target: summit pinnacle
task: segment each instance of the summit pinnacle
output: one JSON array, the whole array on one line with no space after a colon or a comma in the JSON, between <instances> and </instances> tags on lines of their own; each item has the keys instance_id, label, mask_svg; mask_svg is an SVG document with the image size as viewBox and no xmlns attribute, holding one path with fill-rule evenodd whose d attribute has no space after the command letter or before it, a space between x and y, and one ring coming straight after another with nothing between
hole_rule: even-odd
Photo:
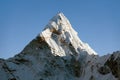
<instances>
[{"instance_id":1,"label":"summit pinnacle","mask_svg":"<svg viewBox=\"0 0 120 80\"><path fill-rule=\"evenodd\" d=\"M55 51L55 54L61 56L65 56L71 54L75 55L74 54L75 53L76 55L78 54L82 54L83 52L87 52L86 53L91 55L94 54L92 55L97 55L97 54L94 50L93 51L87 43L83 43L79 38L77 35L77 33L72 27L69 21L64 15L63 13L60 13L58 14L52 18L46 26L44 30L43 29L42 33L40 33L39 37L43 37L47 43L48 43L51 48L52 51ZM74 53L69 49L71 48L69 47L73 47L75 52L74 51Z\"/></svg>"}]
</instances>

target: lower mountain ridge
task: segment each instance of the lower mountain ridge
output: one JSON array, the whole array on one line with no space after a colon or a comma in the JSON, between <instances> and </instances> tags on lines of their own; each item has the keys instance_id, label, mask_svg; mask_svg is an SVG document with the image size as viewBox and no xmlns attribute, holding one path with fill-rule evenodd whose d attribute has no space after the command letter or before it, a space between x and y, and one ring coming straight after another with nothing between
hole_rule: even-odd
<instances>
[{"instance_id":1,"label":"lower mountain ridge","mask_svg":"<svg viewBox=\"0 0 120 80\"><path fill-rule=\"evenodd\" d=\"M87 43L82 42L78 36L77 37L77 32L73 29L70 23L67 18L62 14L64 13L59 13L51 19L44 29L40 34L38 34L36 38L31 41L20 53L11 58L7 59L0 59L0 80L120 80L120 51L113 52L112 54L105 55L100 57Z\"/></svg>"}]
</instances>

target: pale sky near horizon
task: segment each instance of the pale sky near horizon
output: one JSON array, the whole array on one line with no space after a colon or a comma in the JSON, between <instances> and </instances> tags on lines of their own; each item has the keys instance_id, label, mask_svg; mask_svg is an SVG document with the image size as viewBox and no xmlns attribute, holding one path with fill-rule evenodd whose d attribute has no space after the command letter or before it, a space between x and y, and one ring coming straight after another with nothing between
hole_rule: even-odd
<instances>
[{"instance_id":1,"label":"pale sky near horizon","mask_svg":"<svg viewBox=\"0 0 120 80\"><path fill-rule=\"evenodd\" d=\"M108 53L112 53L113 51L120 50L120 0L58 0L60 1L55 0L49 1L51 0L0 0L0 37L1 35L0 42L0 58L8 58L13 56L16 54L20 53L23 49L32 39L36 37L37 34L41 32L44 27L48 22L51 18L59 12L61 12L68 18L71 23L73 27L78 33L79 36L82 41L86 42L100 55L104 55Z\"/></svg>"}]
</instances>

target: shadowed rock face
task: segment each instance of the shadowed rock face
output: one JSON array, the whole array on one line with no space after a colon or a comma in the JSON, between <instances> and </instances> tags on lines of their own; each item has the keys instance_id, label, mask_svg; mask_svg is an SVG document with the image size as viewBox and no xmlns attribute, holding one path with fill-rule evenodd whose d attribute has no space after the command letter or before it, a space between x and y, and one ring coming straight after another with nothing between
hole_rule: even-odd
<instances>
[{"instance_id":1,"label":"shadowed rock face","mask_svg":"<svg viewBox=\"0 0 120 80\"><path fill-rule=\"evenodd\" d=\"M119 51L115 52L111 55L108 55L100 57L97 54L88 44L81 41L77 35L77 33L72 27L70 23L66 17L61 13L59 13L51 19L42 32L34 39L18 54L13 57L6 60L2 59L0 59L0 80L118 80L120 79L119 74L120 76L120 53Z\"/></svg>"},{"instance_id":2,"label":"shadowed rock face","mask_svg":"<svg viewBox=\"0 0 120 80\"><path fill-rule=\"evenodd\" d=\"M118 52L114 52L106 62L105 65L106 65L110 68L112 73L115 77L120 79L120 51L116 51Z\"/></svg>"}]
</instances>

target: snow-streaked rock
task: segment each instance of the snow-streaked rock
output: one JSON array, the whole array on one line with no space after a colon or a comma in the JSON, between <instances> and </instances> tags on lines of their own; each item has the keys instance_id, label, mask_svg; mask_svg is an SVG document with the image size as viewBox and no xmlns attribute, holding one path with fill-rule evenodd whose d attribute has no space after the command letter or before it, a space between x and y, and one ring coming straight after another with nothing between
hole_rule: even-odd
<instances>
[{"instance_id":1,"label":"snow-streaked rock","mask_svg":"<svg viewBox=\"0 0 120 80\"><path fill-rule=\"evenodd\" d=\"M30 42L21 52L13 57L6 60L2 59L0 59L0 80L119 80L120 78L120 51L114 52L111 56L111 54L100 57L98 55L87 43L82 42L78 36L77 37L77 32L73 29L70 23L67 18L62 14L64 13L59 13L51 19L44 29L41 33L37 35L37 37Z\"/></svg>"}]
</instances>

